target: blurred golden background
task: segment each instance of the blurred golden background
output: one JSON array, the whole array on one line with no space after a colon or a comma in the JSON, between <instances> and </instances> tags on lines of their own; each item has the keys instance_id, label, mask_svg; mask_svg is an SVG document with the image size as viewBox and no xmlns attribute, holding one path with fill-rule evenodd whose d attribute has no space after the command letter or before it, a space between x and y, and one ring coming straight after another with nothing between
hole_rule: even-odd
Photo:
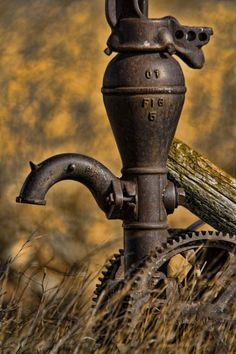
<instances>
[{"instance_id":1,"label":"blurred golden background","mask_svg":"<svg viewBox=\"0 0 236 354\"><path fill-rule=\"evenodd\" d=\"M110 59L103 53L110 30L104 18L104 0L0 0L0 137L0 162L1 166L0 185L0 196L1 200L0 219L1 258L5 259L16 254L27 239L32 236L30 244L17 259L16 264L27 266L31 262L41 265L48 263L52 268L63 270L107 242L111 242L107 247L99 250L93 260L93 268L98 269L111 252L122 246L122 236L121 221L107 221L90 194L83 186L72 182L60 183L49 192L46 207L15 204L15 199L29 170L28 161L32 160L37 163L52 155L65 152L76 152L96 158L119 176L121 165L119 156L105 112L100 89L105 68ZM236 105L236 72L235 65L236 43L236 2L227 0L200 0L196 1L172 0L150 0L150 17L159 17L170 15L175 16L182 24L210 26L214 28L214 35L205 50L206 64L203 70L199 71L190 69L181 62L185 74L188 91L185 106L177 133L178 137L201 152L216 164L231 174L236 175L235 146L236 130L234 112ZM184 227L197 219L193 215L180 209L170 220L170 225Z\"/></svg>"}]
</instances>

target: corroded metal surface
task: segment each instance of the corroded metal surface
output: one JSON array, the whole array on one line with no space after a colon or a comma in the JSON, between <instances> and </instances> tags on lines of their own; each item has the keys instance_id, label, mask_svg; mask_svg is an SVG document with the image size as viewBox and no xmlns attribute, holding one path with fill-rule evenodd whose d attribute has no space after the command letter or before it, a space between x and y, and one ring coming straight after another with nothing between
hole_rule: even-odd
<instances>
[{"instance_id":1,"label":"corroded metal surface","mask_svg":"<svg viewBox=\"0 0 236 354\"><path fill-rule=\"evenodd\" d=\"M158 318L163 308L166 323L176 321L176 326L187 325L197 321L207 328L211 327L217 330L221 324L226 323L231 326L236 323L235 316L230 311L231 307L235 300L236 264L236 236L215 232L183 232L180 236L171 238L166 244L159 247L155 250L136 268L131 269L126 277L122 276L124 257L124 253L121 249L107 264L95 291L94 308L100 319L99 325L105 317L108 324L111 319L116 325L115 331L122 327L127 334L132 335L132 331L136 331L141 320L144 309ZM182 265L183 269L175 269L175 274L168 274L170 262L177 256L182 257L182 253L186 255L185 261ZM103 330L97 337L97 345L101 346L107 338L108 327L103 323ZM113 308L109 304L109 299L113 299L121 289L124 297L120 296L120 305L113 303ZM168 306L171 302L175 304L177 314L173 314L173 306L169 306L172 310L168 314ZM126 318L122 321L120 314L125 308ZM180 272L184 272L184 278L180 278ZM94 329L95 334L98 329L96 325ZM172 341L176 340L174 332ZM154 339L159 338L157 333ZM210 254L214 252L215 258ZM128 335L126 341L130 341Z\"/></svg>"},{"instance_id":2,"label":"corroded metal surface","mask_svg":"<svg viewBox=\"0 0 236 354\"><path fill-rule=\"evenodd\" d=\"M227 320L227 309L235 296L236 237L215 232L207 232L193 233L186 231L168 229L167 215L174 212L175 208L186 203L184 190L174 185L167 177L167 159L184 103L186 90L184 76L179 64L173 57L174 53L191 67L197 69L203 67L204 59L202 47L208 43L213 32L211 28L203 27L182 26L175 18L169 16L159 19L148 19L148 0L106 0L106 16L111 29L105 53L110 54L114 51L118 53L110 62L105 72L102 91L105 107L120 154L123 165L121 178L116 177L104 166L96 160L77 154L66 154L55 156L37 165L31 163L31 170L16 201L44 205L46 192L57 182L67 179L81 182L91 191L99 206L105 213L108 219L123 219L124 237L124 250L111 259L95 292L95 312L105 311L101 319L106 333L106 318L110 316L117 317L114 321L114 333L125 315L130 317L128 323L134 330L143 306L151 302L150 311L160 310L163 304L176 300L183 308L178 319L182 324L202 312L205 319L219 322ZM181 288L189 273L198 266L202 280L199 293L194 291L192 301L181 303ZM217 290L217 299L207 298L208 281L215 277L221 276L221 288ZM119 290L123 290L127 285L129 290L125 295L121 295L118 312L109 301ZM152 297L157 295L155 305ZM101 344L104 338L100 331ZM231 285L229 278L234 275ZM164 283L164 297L162 291ZM157 296L159 289L161 296ZM202 258L199 262L199 253ZM228 258L229 263L225 269ZM184 265L186 269L180 269Z\"/></svg>"},{"instance_id":3,"label":"corroded metal surface","mask_svg":"<svg viewBox=\"0 0 236 354\"><path fill-rule=\"evenodd\" d=\"M135 0L127 2L106 0L106 15L112 31L106 52L115 51L119 53L109 64L105 72L102 91L108 116L119 150L123 164L122 175L122 180L130 180L137 185L137 203L136 212L133 217L124 218L124 235L125 265L126 271L135 263L149 254L151 250L168 238L167 214L173 212L178 205L184 203L184 193L171 187L167 179L167 159L169 151L178 123L184 102L186 89L184 77L180 66L171 54L178 54L190 67L199 68L203 66L204 58L201 47L208 43L213 30L203 27L191 27L181 26L173 17L166 17L162 19L148 19L147 14L147 2Z\"/></svg>"},{"instance_id":4,"label":"corroded metal surface","mask_svg":"<svg viewBox=\"0 0 236 354\"><path fill-rule=\"evenodd\" d=\"M204 62L202 46L208 43L213 30L206 27L191 27L181 26L176 19L169 17L158 19L148 19L148 0L106 0L106 16L112 32L108 42L108 52L117 51L118 53L109 64L105 72L102 91L108 116L123 163L122 178L117 178L103 165L91 158L76 154L65 154L53 157L37 165L31 163L31 171L23 186L17 201L26 203L45 204L45 194L57 182L67 179L81 182L91 191L99 206L109 219L123 219L124 232L125 269L127 273L131 266L145 257L154 249L169 238L167 214L172 213L179 204L184 204L184 191L175 187L167 178L167 158L184 103L186 89L184 77L180 65L171 55L175 54L182 58L192 68L201 68Z\"/></svg>"},{"instance_id":5,"label":"corroded metal surface","mask_svg":"<svg viewBox=\"0 0 236 354\"><path fill-rule=\"evenodd\" d=\"M148 19L147 14L148 0L132 0L128 1L120 0L106 0L106 14L108 22L112 30L112 33L107 42L109 50L107 52L111 51L120 52L160 52L172 54L176 54L192 68L201 68L204 63L204 56L201 48L208 43L213 32L212 28L206 27L183 26L173 17L169 16L159 19Z\"/></svg>"},{"instance_id":6,"label":"corroded metal surface","mask_svg":"<svg viewBox=\"0 0 236 354\"><path fill-rule=\"evenodd\" d=\"M27 178L22 188L20 195L17 199L17 202L41 205L46 205L45 195L52 186L57 183L64 180L74 180L83 183L91 192L102 210L106 212L108 208L106 199L108 195L111 181L117 179L106 167L94 159L78 154L60 154L52 157L38 164L30 162L31 172Z\"/></svg>"}]
</instances>

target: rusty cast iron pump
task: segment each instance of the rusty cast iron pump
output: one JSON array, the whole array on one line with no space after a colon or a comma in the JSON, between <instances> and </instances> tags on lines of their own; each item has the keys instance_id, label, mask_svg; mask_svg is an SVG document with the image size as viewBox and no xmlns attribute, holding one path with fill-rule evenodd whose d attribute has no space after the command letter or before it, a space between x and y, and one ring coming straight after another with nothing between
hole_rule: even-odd
<instances>
[{"instance_id":1,"label":"rusty cast iron pump","mask_svg":"<svg viewBox=\"0 0 236 354\"><path fill-rule=\"evenodd\" d=\"M31 171L24 184L17 202L44 205L46 192L56 183L62 180L73 180L81 182L89 188L101 209L105 212L108 219L123 219L124 237L124 253L116 257L119 268L123 257L126 277L132 267L146 257L161 244L168 242L173 237L168 229L167 215L173 213L178 204L184 204L184 191L167 180L167 157L178 123L184 102L186 89L183 73L179 64L172 55L176 55L193 69L200 69L204 64L204 56L201 48L208 43L213 32L211 28L182 26L175 18L169 16L159 19L148 19L148 0L106 0L106 17L112 31L107 43L106 53L119 52L110 62L105 72L102 91L106 110L121 157L123 165L121 178L116 177L104 166L94 159L78 154L65 154L54 156L37 165L31 163ZM235 248L236 240L217 233L189 234L166 247L167 255L157 268L167 261L170 250L172 255L201 246L231 250ZM103 283L97 291L98 296L104 287ZM115 276L113 271L113 281Z\"/></svg>"}]
</instances>

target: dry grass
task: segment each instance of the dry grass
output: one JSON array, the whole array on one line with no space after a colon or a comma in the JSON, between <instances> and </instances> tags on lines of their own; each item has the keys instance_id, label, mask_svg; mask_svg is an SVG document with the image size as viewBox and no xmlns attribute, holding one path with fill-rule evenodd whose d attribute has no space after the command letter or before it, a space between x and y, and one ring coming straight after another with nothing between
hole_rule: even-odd
<instances>
[{"instance_id":1,"label":"dry grass","mask_svg":"<svg viewBox=\"0 0 236 354\"><path fill-rule=\"evenodd\" d=\"M94 280L94 275L89 275L86 267L78 266L65 273L59 284L53 288L49 288L47 283L48 279L47 268L40 269L35 267L23 271L14 269L15 258L0 266L0 343L1 353L6 354L20 353L24 354L45 353L118 353L124 354L135 353L199 353L236 353L236 333L234 324L230 321L222 323L205 319L201 314L204 314L204 307L198 315L187 315L187 324L179 320L183 317L184 311L183 304L191 303L192 297L199 290L199 285L194 278L183 289L181 296L176 296L174 291L164 305L158 306L163 293L166 289L166 284L141 304L134 321L130 321L129 313L122 313L121 299L125 299L129 293L132 282L128 283L122 290L112 297L108 305L97 311L90 306L92 297L91 286ZM215 296L213 295L219 291L218 284L211 284L204 298ZM234 317L235 309L231 307L230 318Z\"/></svg>"}]
</instances>

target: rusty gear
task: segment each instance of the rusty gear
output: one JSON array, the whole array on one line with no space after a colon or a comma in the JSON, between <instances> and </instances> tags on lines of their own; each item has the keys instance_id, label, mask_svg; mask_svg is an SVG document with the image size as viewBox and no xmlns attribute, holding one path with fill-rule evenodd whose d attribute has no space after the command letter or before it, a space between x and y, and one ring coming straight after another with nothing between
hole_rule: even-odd
<instances>
[{"instance_id":1,"label":"rusty gear","mask_svg":"<svg viewBox=\"0 0 236 354\"><path fill-rule=\"evenodd\" d=\"M131 333L137 325L144 305L148 304L153 307L153 296L156 302L155 306L158 310L172 298L172 301L176 300L181 289L181 285L174 278L170 279L166 273L166 265L172 257L194 250L203 249L218 249L223 251L230 255L230 264L226 271L222 272L221 287L218 291L215 299L207 298L201 302L190 302L180 304L182 315L178 320L182 323L187 323L189 318L195 316L199 319L204 318L218 324L229 319L226 313L227 307L234 298L236 293L236 236L211 231L205 232L186 233L181 236L175 237L157 249L144 261L140 265L138 269L133 268L126 280L116 276L120 271L123 255L122 251L105 266L107 270L103 273L104 277L100 279L101 283L97 288L95 300L97 304L105 303L109 302L109 298L114 294L114 290L109 290L114 288L118 280L123 287L130 282L131 284L126 305L126 325L128 325L127 333ZM98 298L105 292L106 292L106 298ZM165 287L165 296L163 299L163 293L161 288ZM157 297L159 288L159 294L162 293L161 300ZM216 269L214 276L219 270L215 263ZM210 284L210 280L207 279L206 285ZM228 281L233 277L231 284ZM231 323L233 323L232 319L230 318ZM196 260L193 260L192 265Z\"/></svg>"},{"instance_id":2,"label":"rusty gear","mask_svg":"<svg viewBox=\"0 0 236 354\"><path fill-rule=\"evenodd\" d=\"M130 297L128 312L130 319L130 325L135 328L137 316L140 312L142 306L148 303L153 292L157 289L161 282L165 283L166 292L168 297L179 292L179 288L176 279L168 279L165 266L171 258L177 255L190 250L204 248L210 248L219 249L227 252L230 256L230 265L224 273L224 277L221 289L218 289L218 294L213 295L217 298L211 299L207 299L202 303L183 303L183 322L189 316L197 315L201 312L204 318L219 322L227 320L227 316L223 314L228 305L234 298L236 294L236 281L235 277L236 273L236 236L215 232L198 232L196 233L188 233L179 237L169 240L169 242L156 250L153 254L149 256L144 265L136 274L132 281L133 285L129 295ZM230 285L229 282L229 277L234 277ZM216 263L216 269L214 275L219 270ZM209 278L213 275L210 273ZM159 271L164 268L165 270Z\"/></svg>"}]
</instances>

